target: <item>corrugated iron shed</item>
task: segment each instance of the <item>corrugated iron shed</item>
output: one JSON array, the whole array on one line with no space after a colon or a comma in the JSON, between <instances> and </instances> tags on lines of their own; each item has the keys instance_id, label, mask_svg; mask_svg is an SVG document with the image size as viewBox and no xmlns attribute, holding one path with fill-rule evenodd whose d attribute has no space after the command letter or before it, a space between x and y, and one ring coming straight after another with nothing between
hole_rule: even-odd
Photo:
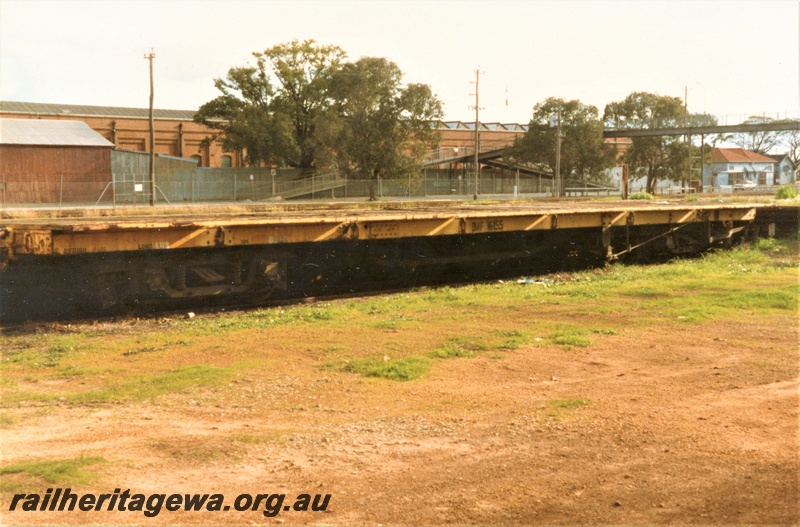
<instances>
[{"instance_id":1,"label":"corrugated iron shed","mask_svg":"<svg viewBox=\"0 0 800 527\"><path fill-rule=\"evenodd\" d=\"M115 145L107 140L82 121L18 119L0 119L0 144L7 145L60 146L81 146L112 147Z\"/></svg>"}]
</instances>

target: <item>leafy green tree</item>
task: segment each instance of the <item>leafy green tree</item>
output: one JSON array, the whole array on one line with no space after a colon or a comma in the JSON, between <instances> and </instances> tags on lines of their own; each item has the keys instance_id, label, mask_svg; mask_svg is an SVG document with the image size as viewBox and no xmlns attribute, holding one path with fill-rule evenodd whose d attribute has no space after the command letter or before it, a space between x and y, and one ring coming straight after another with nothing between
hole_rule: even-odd
<instances>
[{"instance_id":1,"label":"leafy green tree","mask_svg":"<svg viewBox=\"0 0 800 527\"><path fill-rule=\"evenodd\" d=\"M331 79L342 65L347 53L337 46L316 44L314 40L307 40L300 42L295 40L289 43L274 46L261 53L254 53L260 71L268 71L267 67L277 81L275 104L275 110L290 120L296 145L300 154L288 164L302 168L310 168L315 166L315 152L317 145L315 138L315 131L320 119L325 115L332 102L329 95Z\"/></svg>"},{"instance_id":2,"label":"leafy green tree","mask_svg":"<svg viewBox=\"0 0 800 527\"><path fill-rule=\"evenodd\" d=\"M369 179L413 176L420 173L419 159L424 151L434 148L438 142L438 134L430 123L443 117L442 104L427 85L421 84L402 85L403 73L397 65L384 58L372 58L366 57L354 63L345 63L333 77L330 86L330 94L333 104L320 130L319 141L327 146L330 163L341 172L356 178Z\"/></svg>"},{"instance_id":3,"label":"leafy green tree","mask_svg":"<svg viewBox=\"0 0 800 527\"><path fill-rule=\"evenodd\" d=\"M332 76L340 67L345 55L344 51L335 46L317 45L312 39L301 42L294 41L272 47L261 53L254 53L257 62L255 67L246 66L230 69L226 79L215 79L215 87L223 94L203 105L195 115L195 120L217 131L217 136L211 138L220 140L225 150L244 150L249 164L265 163L307 168L315 167L315 127L330 106L329 85Z\"/></svg>"},{"instance_id":4,"label":"leafy green tree","mask_svg":"<svg viewBox=\"0 0 800 527\"><path fill-rule=\"evenodd\" d=\"M230 68L226 79L215 79L215 86L223 94L205 104L196 112L193 120L219 132L206 141L219 140L225 151L243 151L248 164L257 166L261 164L283 164L285 160L298 156L298 151L292 133L290 121L282 114L275 112L274 105L274 90L264 70L250 67Z\"/></svg>"},{"instance_id":5,"label":"leafy green tree","mask_svg":"<svg viewBox=\"0 0 800 527\"><path fill-rule=\"evenodd\" d=\"M603 117L606 127L621 129L645 129L678 127L687 125L692 122L684 107L683 103L678 97L663 96L645 92L633 92L622 101L611 103L606 106ZM623 159L630 167L632 173L647 177L646 191L652 194L658 181L668 179L679 181L686 178L689 148L681 136L664 136L660 137L633 137L631 146L626 150Z\"/></svg>"},{"instance_id":6,"label":"leafy green tree","mask_svg":"<svg viewBox=\"0 0 800 527\"><path fill-rule=\"evenodd\" d=\"M549 124L560 109L562 138L560 166L560 172L565 179L582 182L591 181L601 182L606 180L605 170L614 165L615 149L603 141L603 123L599 118L599 113L596 107L584 104L578 100L567 101L551 97L536 105L527 131L517 142L511 151L511 157L519 162L532 163L555 173L556 147L556 129Z\"/></svg>"}]
</instances>

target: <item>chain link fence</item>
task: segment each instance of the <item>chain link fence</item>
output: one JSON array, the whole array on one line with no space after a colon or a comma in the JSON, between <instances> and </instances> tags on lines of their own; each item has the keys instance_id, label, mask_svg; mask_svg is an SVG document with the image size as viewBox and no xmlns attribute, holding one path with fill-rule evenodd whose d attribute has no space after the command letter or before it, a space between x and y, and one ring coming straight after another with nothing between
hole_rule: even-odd
<instances>
[{"instance_id":1,"label":"chain link fence","mask_svg":"<svg viewBox=\"0 0 800 527\"><path fill-rule=\"evenodd\" d=\"M420 199L429 198L488 196L551 196L553 180L540 176L517 176L506 171L489 170L482 173L477 185L474 174L442 170L429 170L411 177L400 179L379 178L374 180L353 179L331 173L302 176L293 170L259 169L200 169L193 170L174 170L166 174L155 174L155 204L250 203L298 199L306 200L408 198ZM113 173L109 181L108 175L68 175L52 177L47 181L37 181L29 174L0 181L0 203L1 207L149 206L153 192L148 173L126 170L119 173Z\"/></svg>"}]
</instances>

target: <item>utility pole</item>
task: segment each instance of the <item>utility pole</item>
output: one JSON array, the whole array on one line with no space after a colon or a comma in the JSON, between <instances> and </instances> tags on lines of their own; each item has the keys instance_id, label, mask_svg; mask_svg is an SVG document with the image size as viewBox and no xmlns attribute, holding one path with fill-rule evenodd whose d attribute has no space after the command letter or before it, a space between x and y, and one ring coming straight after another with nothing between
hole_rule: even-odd
<instances>
[{"instance_id":1,"label":"utility pole","mask_svg":"<svg viewBox=\"0 0 800 527\"><path fill-rule=\"evenodd\" d=\"M557 111L556 132L557 132L556 141L556 158L555 163L554 194L557 197L562 197L564 193L563 190L563 183L561 179L560 167L561 161L561 145L562 141L561 126L561 108L559 107Z\"/></svg>"},{"instance_id":2,"label":"utility pole","mask_svg":"<svg viewBox=\"0 0 800 527\"><path fill-rule=\"evenodd\" d=\"M479 81L480 69L476 69L475 72L476 76L475 85L475 122L474 151L474 156L475 184L473 200L477 200L477 196L479 192L479 178L480 174L479 159Z\"/></svg>"},{"instance_id":3,"label":"utility pole","mask_svg":"<svg viewBox=\"0 0 800 527\"><path fill-rule=\"evenodd\" d=\"M687 168L686 187L690 186L692 175L692 164L691 141L691 134L686 134L687 152ZM688 118L689 120L688 111L688 85L685 86L684 101L684 127L688 127Z\"/></svg>"},{"instance_id":4,"label":"utility pole","mask_svg":"<svg viewBox=\"0 0 800 527\"><path fill-rule=\"evenodd\" d=\"M149 110L150 158L149 169L150 191L150 205L155 206L155 196L156 192L154 164L155 162L155 142L154 119L154 92L153 69L153 61L155 54L151 47L151 53L143 55L145 59L149 60L150 84Z\"/></svg>"}]
</instances>

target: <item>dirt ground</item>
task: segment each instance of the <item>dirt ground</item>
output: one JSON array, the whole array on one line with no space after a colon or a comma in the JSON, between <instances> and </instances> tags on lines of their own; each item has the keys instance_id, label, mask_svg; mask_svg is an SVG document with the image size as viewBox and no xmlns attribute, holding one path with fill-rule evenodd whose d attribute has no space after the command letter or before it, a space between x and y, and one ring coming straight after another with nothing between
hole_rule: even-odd
<instances>
[{"instance_id":1,"label":"dirt ground","mask_svg":"<svg viewBox=\"0 0 800 527\"><path fill-rule=\"evenodd\" d=\"M266 523L352 525L671 524L799 524L797 318L780 316L771 325L724 322L688 326L678 331L623 331L599 339L590 347L570 350L549 346L504 350L501 358L486 353L474 358L440 361L422 380L395 382L322 369L309 355L284 356L271 375L243 376L225 386L138 403L89 406L24 406L13 411L19 422L2 431L4 464L42 454L50 458L104 457L97 480L77 490L99 493L128 488L141 493L224 493L227 501L242 493L331 494L326 512L284 512L270 519L259 512L162 512L152 519L133 512L7 512L10 495L3 495L3 524L251 524ZM256 345L245 332L226 346Z\"/></svg>"}]
</instances>

